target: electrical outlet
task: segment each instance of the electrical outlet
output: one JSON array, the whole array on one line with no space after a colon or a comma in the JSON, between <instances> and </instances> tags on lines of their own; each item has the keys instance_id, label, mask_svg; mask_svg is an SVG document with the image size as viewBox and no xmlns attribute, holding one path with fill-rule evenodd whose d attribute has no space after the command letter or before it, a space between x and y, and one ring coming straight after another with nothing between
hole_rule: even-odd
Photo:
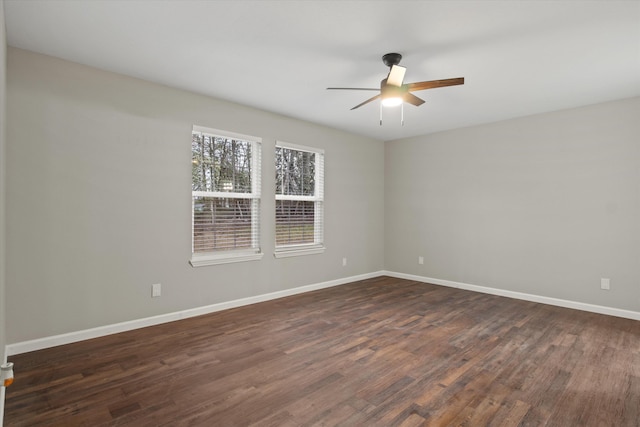
<instances>
[{"instance_id":1,"label":"electrical outlet","mask_svg":"<svg viewBox=\"0 0 640 427\"><path fill-rule=\"evenodd\" d=\"M161 284L159 283L152 285L152 297L160 297L161 295Z\"/></svg>"},{"instance_id":2,"label":"electrical outlet","mask_svg":"<svg viewBox=\"0 0 640 427\"><path fill-rule=\"evenodd\" d=\"M424 263L424 258L423 256L419 256L418 259L418 264L423 265Z\"/></svg>"},{"instance_id":3,"label":"electrical outlet","mask_svg":"<svg viewBox=\"0 0 640 427\"><path fill-rule=\"evenodd\" d=\"M342 259L342 266L346 266L347 264L347 259L348 258L344 257Z\"/></svg>"},{"instance_id":4,"label":"electrical outlet","mask_svg":"<svg viewBox=\"0 0 640 427\"><path fill-rule=\"evenodd\" d=\"M610 279L608 278L601 278L601 289L604 290L610 290Z\"/></svg>"}]
</instances>

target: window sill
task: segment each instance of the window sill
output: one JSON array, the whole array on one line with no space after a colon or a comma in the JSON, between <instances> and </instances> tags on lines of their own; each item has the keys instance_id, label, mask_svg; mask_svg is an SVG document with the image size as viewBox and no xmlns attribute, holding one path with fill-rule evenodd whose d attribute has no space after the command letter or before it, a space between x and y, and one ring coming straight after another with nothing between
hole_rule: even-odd
<instances>
[{"instance_id":1,"label":"window sill","mask_svg":"<svg viewBox=\"0 0 640 427\"><path fill-rule=\"evenodd\" d=\"M282 258L300 256L318 254L325 253L325 246L293 246L281 248L277 248L274 253L274 258Z\"/></svg>"},{"instance_id":2,"label":"window sill","mask_svg":"<svg viewBox=\"0 0 640 427\"><path fill-rule=\"evenodd\" d=\"M259 260L263 258L263 253L259 252L229 252L231 253L213 254L193 254L190 261L191 266L198 267L223 264L241 262Z\"/></svg>"}]
</instances>

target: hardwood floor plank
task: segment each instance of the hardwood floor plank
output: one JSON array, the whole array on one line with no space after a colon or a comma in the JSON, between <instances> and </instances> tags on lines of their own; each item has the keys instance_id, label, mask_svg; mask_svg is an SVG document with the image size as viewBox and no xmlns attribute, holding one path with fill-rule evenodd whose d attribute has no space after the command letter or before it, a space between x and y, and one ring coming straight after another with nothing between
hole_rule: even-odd
<instances>
[{"instance_id":1,"label":"hardwood floor plank","mask_svg":"<svg viewBox=\"0 0 640 427\"><path fill-rule=\"evenodd\" d=\"M15 364L16 382L6 390L5 426L317 426L516 426L523 425L640 427L640 322L393 278L381 277L193 318L11 357Z\"/></svg>"},{"instance_id":2,"label":"hardwood floor plank","mask_svg":"<svg viewBox=\"0 0 640 427\"><path fill-rule=\"evenodd\" d=\"M508 406L504 406L498 412L489 426L502 427L522 426L522 420L529 410L530 409L530 405L519 400L517 400Z\"/></svg>"}]
</instances>

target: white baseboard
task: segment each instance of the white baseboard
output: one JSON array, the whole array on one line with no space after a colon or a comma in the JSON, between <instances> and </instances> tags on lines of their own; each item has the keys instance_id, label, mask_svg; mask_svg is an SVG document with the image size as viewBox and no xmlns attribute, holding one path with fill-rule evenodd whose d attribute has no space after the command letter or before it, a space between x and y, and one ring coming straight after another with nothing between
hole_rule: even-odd
<instances>
[{"instance_id":1,"label":"white baseboard","mask_svg":"<svg viewBox=\"0 0 640 427\"><path fill-rule=\"evenodd\" d=\"M542 296L500 289L469 284L408 274L388 271L384 271L383 274L392 277L439 285L477 292L501 296L551 305L591 312L635 320L640 320L640 312L609 307Z\"/></svg>"},{"instance_id":2,"label":"white baseboard","mask_svg":"<svg viewBox=\"0 0 640 427\"><path fill-rule=\"evenodd\" d=\"M389 271L380 271L333 280L236 300L145 318L79 331L6 345L6 355L10 356L99 337L183 319L284 297L382 276L387 276L467 290L574 309L636 320L640 320L640 312L590 304L482 286Z\"/></svg>"},{"instance_id":3,"label":"white baseboard","mask_svg":"<svg viewBox=\"0 0 640 427\"><path fill-rule=\"evenodd\" d=\"M10 344L6 345L6 354L9 356L95 338L174 321L257 303L349 283L361 280L383 276L383 271L363 274L279 291L195 308L109 325L27 341Z\"/></svg>"}]
</instances>

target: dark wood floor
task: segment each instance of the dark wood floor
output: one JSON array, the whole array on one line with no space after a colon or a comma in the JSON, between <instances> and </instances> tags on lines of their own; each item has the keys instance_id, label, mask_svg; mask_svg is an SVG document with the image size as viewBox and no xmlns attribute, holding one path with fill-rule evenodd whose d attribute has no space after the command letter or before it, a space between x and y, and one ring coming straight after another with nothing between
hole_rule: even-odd
<instances>
[{"instance_id":1,"label":"dark wood floor","mask_svg":"<svg viewBox=\"0 0 640 427\"><path fill-rule=\"evenodd\" d=\"M16 381L7 391L5 421L6 426L58 425L63 426L334 426L640 426L640 322L385 277L360 282L69 345L14 356Z\"/></svg>"}]
</instances>

